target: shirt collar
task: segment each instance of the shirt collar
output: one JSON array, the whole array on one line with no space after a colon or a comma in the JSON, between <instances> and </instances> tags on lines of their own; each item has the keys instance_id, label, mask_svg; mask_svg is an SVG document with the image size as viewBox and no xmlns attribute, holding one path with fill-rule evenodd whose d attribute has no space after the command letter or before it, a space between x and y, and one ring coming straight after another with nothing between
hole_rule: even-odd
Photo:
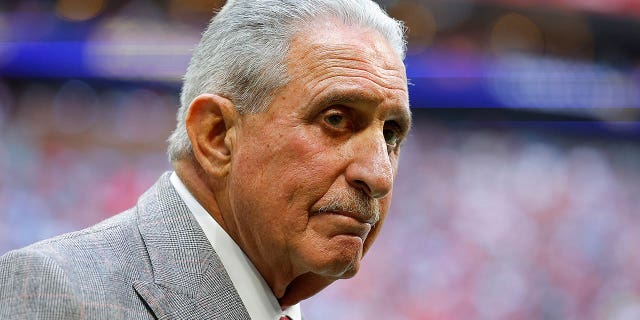
<instances>
[{"instance_id":1,"label":"shirt collar","mask_svg":"<svg viewBox=\"0 0 640 320\"><path fill-rule=\"evenodd\" d=\"M283 310L268 285L246 255L229 235L192 195L174 171L170 178L171 183L196 219L224 266L239 295L252 319L279 319L283 315L287 315L293 320L301 320L300 303Z\"/></svg>"}]
</instances>

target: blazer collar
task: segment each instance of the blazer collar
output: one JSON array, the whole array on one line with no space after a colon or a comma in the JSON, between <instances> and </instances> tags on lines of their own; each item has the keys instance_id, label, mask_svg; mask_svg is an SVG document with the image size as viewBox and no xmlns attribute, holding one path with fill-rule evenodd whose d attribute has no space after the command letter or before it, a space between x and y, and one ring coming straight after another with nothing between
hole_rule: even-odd
<instances>
[{"instance_id":1,"label":"blazer collar","mask_svg":"<svg viewBox=\"0 0 640 320\"><path fill-rule=\"evenodd\" d=\"M137 206L138 227L151 263L152 279L142 280L134 282L134 288L143 299L158 319L176 319L221 318L246 319L250 318L224 267L195 219L169 181L170 172L166 172L139 200Z\"/></svg>"}]
</instances>

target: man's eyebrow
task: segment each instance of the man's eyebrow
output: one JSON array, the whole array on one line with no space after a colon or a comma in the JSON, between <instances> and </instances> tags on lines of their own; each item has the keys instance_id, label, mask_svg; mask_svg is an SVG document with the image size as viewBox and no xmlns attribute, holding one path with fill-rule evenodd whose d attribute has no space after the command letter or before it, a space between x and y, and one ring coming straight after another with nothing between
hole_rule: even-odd
<instances>
[{"instance_id":1,"label":"man's eyebrow","mask_svg":"<svg viewBox=\"0 0 640 320\"><path fill-rule=\"evenodd\" d=\"M335 93L329 94L323 97L319 100L318 104L322 106L344 105L361 104L377 104L381 102L381 99L362 93L342 92Z\"/></svg>"}]
</instances>

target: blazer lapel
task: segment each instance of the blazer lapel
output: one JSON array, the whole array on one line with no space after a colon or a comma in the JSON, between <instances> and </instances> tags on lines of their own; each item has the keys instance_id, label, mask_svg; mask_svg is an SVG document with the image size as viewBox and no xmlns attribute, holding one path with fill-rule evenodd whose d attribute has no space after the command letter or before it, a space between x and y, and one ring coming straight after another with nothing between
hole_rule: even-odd
<instances>
[{"instance_id":1,"label":"blazer lapel","mask_svg":"<svg viewBox=\"0 0 640 320\"><path fill-rule=\"evenodd\" d=\"M169 179L170 173L165 173L154 186L140 198L137 207L139 229L151 263L152 277L148 279L134 282L133 287L158 319L250 319L246 310L224 267L194 217L171 184Z\"/></svg>"}]
</instances>

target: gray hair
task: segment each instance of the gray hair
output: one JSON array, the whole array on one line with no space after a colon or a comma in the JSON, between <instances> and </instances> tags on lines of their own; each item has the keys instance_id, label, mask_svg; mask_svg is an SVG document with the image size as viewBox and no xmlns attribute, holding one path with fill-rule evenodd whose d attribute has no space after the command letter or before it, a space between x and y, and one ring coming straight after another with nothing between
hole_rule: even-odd
<instances>
[{"instance_id":1,"label":"gray hair","mask_svg":"<svg viewBox=\"0 0 640 320\"><path fill-rule=\"evenodd\" d=\"M177 114L177 127L168 139L169 144L168 153L170 160L178 160L192 154L192 147L186 129L185 120L189 106L196 97L205 93L217 94L231 99L240 114L262 112L268 107L274 93L290 81L286 67L286 59L292 38L302 29L321 19L333 18L346 24L369 28L379 32L403 60L405 56L406 46L403 24L387 15L377 4L369 0L230 0L211 21L195 49L184 79L181 95L181 105Z\"/></svg>"}]
</instances>

